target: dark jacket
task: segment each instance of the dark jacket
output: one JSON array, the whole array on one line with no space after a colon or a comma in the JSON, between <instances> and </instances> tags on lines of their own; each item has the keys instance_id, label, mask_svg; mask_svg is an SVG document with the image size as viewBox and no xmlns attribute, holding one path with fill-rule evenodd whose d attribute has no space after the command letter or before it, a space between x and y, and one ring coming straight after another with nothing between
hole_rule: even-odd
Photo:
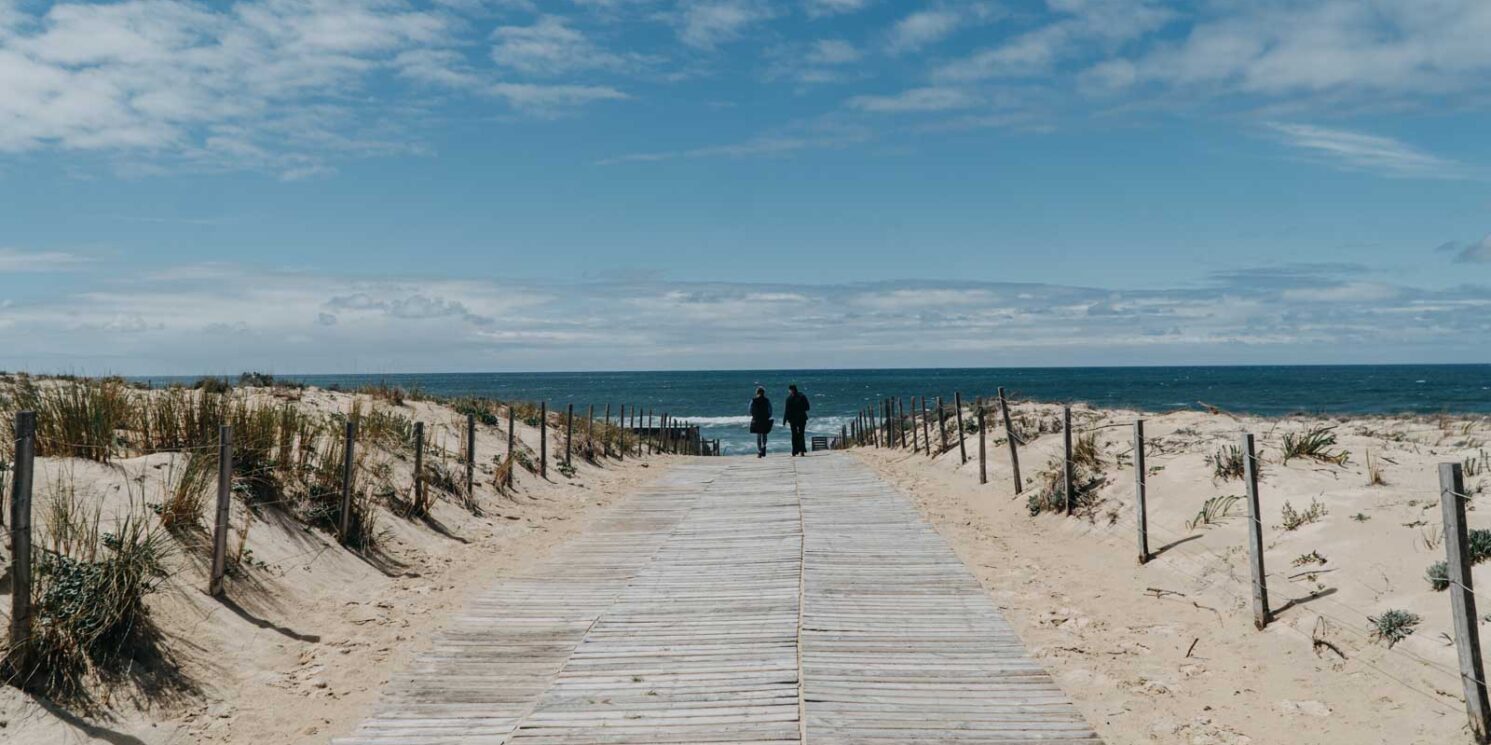
<instances>
[{"instance_id":1,"label":"dark jacket","mask_svg":"<svg viewBox=\"0 0 1491 745\"><path fill-rule=\"evenodd\" d=\"M806 422L810 405L808 398L803 393L800 392L787 396L784 412L784 422L802 424Z\"/></svg>"},{"instance_id":2,"label":"dark jacket","mask_svg":"<svg viewBox=\"0 0 1491 745\"><path fill-rule=\"evenodd\" d=\"M773 424L773 411L771 403L764 395L751 398L750 409L750 415L752 420L750 426L750 432L758 434L763 433L769 433Z\"/></svg>"}]
</instances>

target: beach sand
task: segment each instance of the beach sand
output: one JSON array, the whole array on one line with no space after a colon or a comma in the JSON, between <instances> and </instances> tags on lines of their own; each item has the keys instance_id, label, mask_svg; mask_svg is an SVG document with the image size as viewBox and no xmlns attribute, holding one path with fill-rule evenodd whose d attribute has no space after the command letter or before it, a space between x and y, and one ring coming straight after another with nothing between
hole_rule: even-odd
<instances>
[{"instance_id":1,"label":"beach sand","mask_svg":"<svg viewBox=\"0 0 1491 745\"><path fill-rule=\"evenodd\" d=\"M494 457L506 451L505 431L482 426L478 432L477 515L453 501L437 499L429 520L411 520L379 508L380 558L370 562L337 545L334 537L272 512L251 523L246 544L256 566L228 583L225 603L205 596L207 566L204 531L172 560L172 574L147 601L178 680L129 681L95 687L94 711L84 717L76 705L67 712L10 687L0 687L0 741L17 745L51 745L76 742L277 744L321 743L350 732L367 713L390 675L399 672L468 597L490 585L497 577L543 557L621 495L666 471L669 455L591 465L576 456L574 477L565 477L557 467L564 440L551 430L549 481L519 469L513 494L501 495L492 487ZM162 453L99 464L75 459L37 458L37 533L47 530L41 505L57 484L68 481L81 493L103 501L105 522L129 507L130 493L154 502L176 456ZM445 405L411 400L398 407L347 393L310 390L295 395L302 410L349 411L354 398L426 423L429 458L460 450L465 417ZM537 451L538 432L520 420L516 428L521 443ZM390 458L395 483L409 483L413 464ZM236 547L243 514L236 508L230 546ZM0 607L10 608L9 583L0 590ZM287 395L265 389L254 396Z\"/></svg>"},{"instance_id":2,"label":"beach sand","mask_svg":"<svg viewBox=\"0 0 1491 745\"><path fill-rule=\"evenodd\" d=\"M1003 427L988 431L989 484L979 485L976 434L967 439L969 462L962 465L957 446L933 458L909 451L863 448L856 451L870 466L899 486L950 543L1009 617L1022 638L1110 743L1469 743L1446 592L1434 592L1424 575L1430 564L1443 559L1437 463L1484 457L1480 444L1491 438L1491 422L1484 418L1428 417L1258 418L1192 411L1145 415L1151 563L1139 566L1134 511L1134 471L1130 460L1134 411L1074 409L1074 431L1095 431L1107 480L1096 505L1075 517L1046 513L1032 518L1024 496L1015 496ZM1253 629L1246 541L1246 503L1240 501L1214 525L1187 526L1210 497L1244 494L1242 481L1215 479L1208 457L1246 431L1255 433L1264 463L1259 494L1274 620L1264 632ZM1279 458L1283 435L1332 426L1346 464ZM1404 609L1423 619L1413 634L1391 648L1371 636L1372 618L1389 609ZM1031 483L1062 450L1062 435L1047 432L1020 449L1023 475ZM1287 531L1282 515L1286 501L1299 513L1318 503L1325 511L1314 521ZM1058 406L1020 403L1014 411L1053 426L1061 414ZM1470 527L1491 527L1491 519L1471 504ZM1385 483L1368 485L1367 451ZM1475 572L1478 585L1491 590L1491 576L1483 566ZM1488 479L1482 474L1467 479L1467 488L1478 493Z\"/></svg>"}]
</instances>

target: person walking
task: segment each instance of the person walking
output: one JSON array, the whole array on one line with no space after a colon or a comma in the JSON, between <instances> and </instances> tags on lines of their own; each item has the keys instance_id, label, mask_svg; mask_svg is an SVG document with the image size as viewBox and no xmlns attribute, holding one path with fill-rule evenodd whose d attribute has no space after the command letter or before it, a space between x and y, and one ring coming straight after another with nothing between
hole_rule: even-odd
<instances>
[{"instance_id":1,"label":"person walking","mask_svg":"<svg viewBox=\"0 0 1491 745\"><path fill-rule=\"evenodd\" d=\"M755 396L751 401L749 410L751 418L750 431L755 434L757 439L758 457L765 458L767 449L767 436L773 427L774 416L771 402L766 396L765 388L758 387Z\"/></svg>"},{"instance_id":2,"label":"person walking","mask_svg":"<svg viewBox=\"0 0 1491 745\"><path fill-rule=\"evenodd\" d=\"M792 456L807 455L808 451L805 442L805 430L810 403L807 397L799 391L796 385L789 385L789 394L785 402L784 411L784 424L790 425L792 444Z\"/></svg>"}]
</instances>

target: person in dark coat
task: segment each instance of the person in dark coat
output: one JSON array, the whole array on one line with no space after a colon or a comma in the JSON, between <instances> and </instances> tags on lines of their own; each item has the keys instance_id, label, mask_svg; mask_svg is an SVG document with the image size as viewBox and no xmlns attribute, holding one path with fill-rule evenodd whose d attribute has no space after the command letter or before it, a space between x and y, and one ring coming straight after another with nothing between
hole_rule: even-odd
<instances>
[{"instance_id":1,"label":"person in dark coat","mask_svg":"<svg viewBox=\"0 0 1491 745\"><path fill-rule=\"evenodd\" d=\"M758 387L755 397L750 402L750 414L751 418L750 431L757 436L758 457L765 458L767 447L767 435L772 428L774 417L772 405L766 395L765 388Z\"/></svg>"},{"instance_id":2,"label":"person in dark coat","mask_svg":"<svg viewBox=\"0 0 1491 745\"><path fill-rule=\"evenodd\" d=\"M784 410L784 423L790 425L792 440L792 456L806 455L808 451L805 442L805 429L810 407L810 402L804 394L800 393L795 385L789 385L789 394L786 400Z\"/></svg>"}]
</instances>

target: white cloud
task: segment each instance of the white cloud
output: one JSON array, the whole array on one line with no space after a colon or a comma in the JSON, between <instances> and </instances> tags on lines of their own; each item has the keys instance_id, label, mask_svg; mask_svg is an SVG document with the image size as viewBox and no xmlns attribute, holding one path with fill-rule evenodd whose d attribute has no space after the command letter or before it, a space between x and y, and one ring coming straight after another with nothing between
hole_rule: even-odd
<instances>
[{"instance_id":1,"label":"white cloud","mask_svg":"<svg viewBox=\"0 0 1491 745\"><path fill-rule=\"evenodd\" d=\"M936 70L935 77L945 80L966 81L1047 75L1055 71L1059 62L1102 51L1139 38L1162 27L1174 18L1174 13L1151 0L1047 0L1055 19L994 46L981 49L963 58L946 63Z\"/></svg>"},{"instance_id":2,"label":"white cloud","mask_svg":"<svg viewBox=\"0 0 1491 745\"><path fill-rule=\"evenodd\" d=\"M771 63L768 73L768 79L787 79L798 83L813 84L843 82L857 74L848 67L863 59L863 53L851 43L841 39L820 39L805 45L781 45L768 51L767 56Z\"/></svg>"},{"instance_id":3,"label":"white cloud","mask_svg":"<svg viewBox=\"0 0 1491 745\"><path fill-rule=\"evenodd\" d=\"M1321 158L1334 165L1355 170L1362 170L1402 177L1439 178L1465 178L1468 171L1463 165L1425 152L1392 138L1303 124L1272 123L1267 126L1288 144Z\"/></svg>"},{"instance_id":4,"label":"white cloud","mask_svg":"<svg viewBox=\"0 0 1491 745\"><path fill-rule=\"evenodd\" d=\"M491 58L500 66L526 74L550 76L595 69L608 69L614 71L630 68L639 63L640 57L618 55L599 48L582 32L569 26L563 18L545 15L530 26L500 26L493 33L494 45Z\"/></svg>"},{"instance_id":5,"label":"white cloud","mask_svg":"<svg viewBox=\"0 0 1491 745\"><path fill-rule=\"evenodd\" d=\"M684 149L623 154L598 161L597 165L609 166L631 163L642 163L686 159L770 157L781 156L804 150L839 148L866 141L870 136L869 131L861 127L812 124L751 138L738 142Z\"/></svg>"},{"instance_id":6,"label":"white cloud","mask_svg":"<svg viewBox=\"0 0 1491 745\"><path fill-rule=\"evenodd\" d=\"M327 97L332 90L351 95L366 86L379 67L410 49L438 47L450 37L451 21L439 11L417 9L402 0L244 0L222 7L184 0L127 0L108 4L65 2L29 12L8 3L0 45L0 151L18 152L53 146L67 149L165 154L193 163L251 165L273 169L308 167L296 159L319 160L324 131L304 127L335 118L342 129L358 122L356 96ZM389 144L344 134L340 144L381 150ZM278 159L288 151L290 163Z\"/></svg>"},{"instance_id":7,"label":"white cloud","mask_svg":"<svg viewBox=\"0 0 1491 745\"><path fill-rule=\"evenodd\" d=\"M1180 41L1159 43L1122 59L1130 71L1118 76L1112 60L1096 68L1118 86L1149 82L1178 87L1188 93L1215 96L1240 92L1265 96L1303 96L1331 93L1362 97L1383 96L1422 97L1484 87L1491 63L1491 5L1479 0L1435 0L1431 2L1404 2L1400 0L1317 0L1313 2L1224 3L1205 8Z\"/></svg>"},{"instance_id":8,"label":"white cloud","mask_svg":"<svg viewBox=\"0 0 1491 745\"><path fill-rule=\"evenodd\" d=\"M824 65L836 65L847 64L859 61L863 55L852 43L839 39L825 39L814 42L805 60L811 64Z\"/></svg>"},{"instance_id":9,"label":"white cloud","mask_svg":"<svg viewBox=\"0 0 1491 745\"><path fill-rule=\"evenodd\" d=\"M1483 314L1491 302L1491 288L1470 286L1429 291L1376 280L1349 266L1280 267L1227 273L1201 285L1119 289L1042 284L930 281L807 285L633 280L586 283L504 282L440 278L404 279L261 271L217 265L204 272L173 271L168 279L93 276L94 288L0 306L0 348L6 368L129 373L195 373L263 369L335 372L357 370L566 369L647 367L661 355L681 366L748 367L759 364L760 349L794 349L796 365L813 366L851 361L873 366L913 353L926 364L1176 362L1222 353L1232 362L1350 359L1364 349L1401 349L1405 360L1434 345L1446 350L1491 345Z\"/></svg>"},{"instance_id":10,"label":"white cloud","mask_svg":"<svg viewBox=\"0 0 1491 745\"><path fill-rule=\"evenodd\" d=\"M958 28L963 18L962 13L949 9L930 9L912 13L899 21L891 28L889 46L891 51L897 53L915 51L945 38Z\"/></svg>"},{"instance_id":11,"label":"white cloud","mask_svg":"<svg viewBox=\"0 0 1491 745\"><path fill-rule=\"evenodd\" d=\"M969 108L979 103L976 97L961 89L944 87L925 87L905 91L897 94L884 96L864 95L851 98L846 104L851 108L868 112L887 113L930 112Z\"/></svg>"},{"instance_id":12,"label":"white cloud","mask_svg":"<svg viewBox=\"0 0 1491 745\"><path fill-rule=\"evenodd\" d=\"M737 40L750 28L773 17L775 13L770 5L762 0L683 0L674 20L679 38L687 45L703 49L711 49L723 43Z\"/></svg>"},{"instance_id":13,"label":"white cloud","mask_svg":"<svg viewBox=\"0 0 1491 745\"><path fill-rule=\"evenodd\" d=\"M17 249L0 247L0 273L47 272L72 270L80 267L89 261L85 258L72 253L53 251L25 251Z\"/></svg>"},{"instance_id":14,"label":"white cloud","mask_svg":"<svg viewBox=\"0 0 1491 745\"><path fill-rule=\"evenodd\" d=\"M817 17L853 13L864 10L873 0L804 0L804 9L810 17Z\"/></svg>"},{"instance_id":15,"label":"white cloud","mask_svg":"<svg viewBox=\"0 0 1491 745\"><path fill-rule=\"evenodd\" d=\"M596 101L621 100L628 98L628 94L608 86L572 85L547 85L523 83L499 83L491 86L488 90L491 94L503 98L515 107L538 113L551 112Z\"/></svg>"}]
</instances>

